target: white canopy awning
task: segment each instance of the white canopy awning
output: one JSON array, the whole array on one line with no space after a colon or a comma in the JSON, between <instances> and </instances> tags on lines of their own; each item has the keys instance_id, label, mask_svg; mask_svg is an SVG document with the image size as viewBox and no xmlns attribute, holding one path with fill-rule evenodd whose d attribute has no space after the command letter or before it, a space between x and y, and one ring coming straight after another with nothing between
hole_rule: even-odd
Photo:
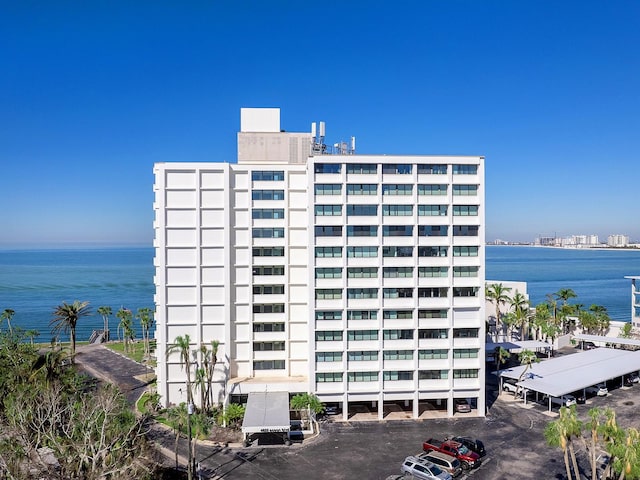
<instances>
[{"instance_id":1,"label":"white canopy awning","mask_svg":"<svg viewBox=\"0 0 640 480\"><path fill-rule=\"evenodd\" d=\"M607 343L612 344L627 345L640 346L640 340L635 339L631 339L616 337L611 337L595 335L581 334L574 334L573 338L584 341L589 341L595 343Z\"/></svg>"},{"instance_id":2,"label":"white canopy awning","mask_svg":"<svg viewBox=\"0 0 640 480\"><path fill-rule=\"evenodd\" d=\"M289 394L286 392L255 392L249 393L242 427L243 434L254 433L289 432L290 428L289 399Z\"/></svg>"}]
</instances>

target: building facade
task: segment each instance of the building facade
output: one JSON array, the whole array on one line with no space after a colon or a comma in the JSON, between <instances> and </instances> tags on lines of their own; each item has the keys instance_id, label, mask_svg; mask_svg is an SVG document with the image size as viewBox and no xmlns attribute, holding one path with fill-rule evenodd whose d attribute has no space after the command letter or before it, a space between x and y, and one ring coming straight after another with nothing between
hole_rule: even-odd
<instances>
[{"instance_id":1,"label":"building facade","mask_svg":"<svg viewBox=\"0 0 640 480\"><path fill-rule=\"evenodd\" d=\"M161 163L155 165L156 334L158 354L158 391L166 405L186 401L185 372L178 355L162 355L178 336L188 335L194 351L214 340L220 342L213 388L216 402L243 402L250 392L278 391L314 393L324 402L341 407L344 416L365 409L383 418L388 410L401 408L414 419L433 411L452 416L456 399L469 399L477 415L484 415L484 342L485 338L484 287L484 157L470 156L355 155L355 143L324 146L324 123L307 134L280 131L279 109L242 109L237 163ZM193 356L192 372L202 364L201 353Z\"/></svg>"}]
</instances>

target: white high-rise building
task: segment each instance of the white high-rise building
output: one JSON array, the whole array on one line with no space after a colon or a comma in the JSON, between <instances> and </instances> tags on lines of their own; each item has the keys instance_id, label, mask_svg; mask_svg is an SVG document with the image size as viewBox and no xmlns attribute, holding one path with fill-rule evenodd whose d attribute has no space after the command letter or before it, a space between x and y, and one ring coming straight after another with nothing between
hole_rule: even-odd
<instances>
[{"instance_id":1,"label":"white high-rise building","mask_svg":"<svg viewBox=\"0 0 640 480\"><path fill-rule=\"evenodd\" d=\"M456 399L469 399L477 415L485 415L484 214L484 162L481 156L408 156L355 154L355 140L328 147L324 144L324 122L307 134L280 131L280 109L242 109L238 146L238 163L160 163L155 165L156 334L158 391L166 405L186 401L185 376L177 353L167 359L164 353L177 337L188 335L194 350L215 340L220 341L214 388L216 402L245 402L249 393L270 391L309 392L342 408L343 414L367 409L382 419L388 410L401 409L414 418L432 414L452 416ZM192 372L203 361L196 353Z\"/></svg>"}]
</instances>

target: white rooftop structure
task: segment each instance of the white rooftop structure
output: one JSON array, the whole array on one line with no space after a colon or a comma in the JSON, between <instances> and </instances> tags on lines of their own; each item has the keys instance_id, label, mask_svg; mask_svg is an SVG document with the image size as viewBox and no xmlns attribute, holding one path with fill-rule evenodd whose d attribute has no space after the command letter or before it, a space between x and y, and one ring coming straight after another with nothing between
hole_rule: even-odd
<instances>
[{"instance_id":1,"label":"white rooftop structure","mask_svg":"<svg viewBox=\"0 0 640 480\"><path fill-rule=\"evenodd\" d=\"M583 341L587 341L595 343L615 344L622 345L640 346L640 340L627 338L615 337L611 337L595 335L581 334L576 334L572 336L576 339Z\"/></svg>"}]
</instances>

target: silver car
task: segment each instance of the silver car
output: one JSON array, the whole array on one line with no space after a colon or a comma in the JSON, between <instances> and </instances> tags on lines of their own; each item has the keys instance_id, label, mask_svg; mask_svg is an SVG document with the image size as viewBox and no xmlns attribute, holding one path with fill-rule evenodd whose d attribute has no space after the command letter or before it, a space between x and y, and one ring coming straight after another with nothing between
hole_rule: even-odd
<instances>
[{"instance_id":1,"label":"silver car","mask_svg":"<svg viewBox=\"0 0 640 480\"><path fill-rule=\"evenodd\" d=\"M401 471L404 473L408 473L417 479L424 480L452 480L452 476L448 473L442 470L437 466L430 462L418 458L414 456L410 456L405 459L402 465Z\"/></svg>"}]
</instances>

